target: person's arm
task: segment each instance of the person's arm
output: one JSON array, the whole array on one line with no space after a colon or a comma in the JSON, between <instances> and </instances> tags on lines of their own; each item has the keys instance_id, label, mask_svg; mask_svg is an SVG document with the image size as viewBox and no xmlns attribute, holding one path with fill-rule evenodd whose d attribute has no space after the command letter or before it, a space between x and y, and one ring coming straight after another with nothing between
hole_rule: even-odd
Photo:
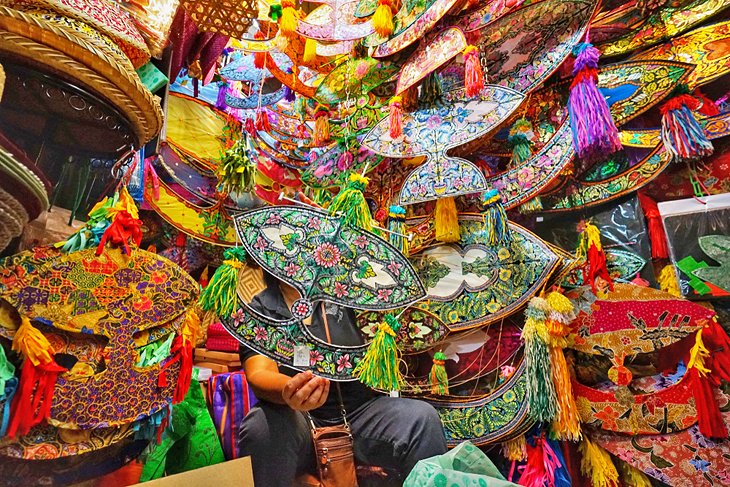
<instances>
[{"instance_id":1,"label":"person's arm","mask_svg":"<svg viewBox=\"0 0 730 487\"><path fill-rule=\"evenodd\" d=\"M315 376L309 370L291 377L279 372L276 362L261 355L254 355L244 361L244 370L247 381L258 399L264 400L272 403L289 405L292 409L300 411L309 411L320 407L327 399L330 386L329 380Z\"/></svg>"}]
</instances>

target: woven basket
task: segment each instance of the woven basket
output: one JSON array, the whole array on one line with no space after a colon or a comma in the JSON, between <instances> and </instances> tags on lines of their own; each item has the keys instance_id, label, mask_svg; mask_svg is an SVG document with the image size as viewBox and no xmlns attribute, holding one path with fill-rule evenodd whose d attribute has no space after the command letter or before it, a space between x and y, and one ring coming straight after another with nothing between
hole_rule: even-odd
<instances>
[{"instance_id":1,"label":"woven basket","mask_svg":"<svg viewBox=\"0 0 730 487\"><path fill-rule=\"evenodd\" d=\"M181 4L191 17L200 30L222 34L235 39L241 39L258 15L257 0L183 0Z\"/></svg>"},{"instance_id":2,"label":"woven basket","mask_svg":"<svg viewBox=\"0 0 730 487\"><path fill-rule=\"evenodd\" d=\"M158 134L162 125L162 112L159 103L140 81L136 73L123 68L111 57L92 44L66 30L61 29L40 18L28 15L7 7L0 7L0 56L23 60L27 64L40 67L54 75L61 75L66 78L75 80L81 85L98 94L104 98L131 122L137 141L137 145L141 146Z\"/></svg>"}]
</instances>

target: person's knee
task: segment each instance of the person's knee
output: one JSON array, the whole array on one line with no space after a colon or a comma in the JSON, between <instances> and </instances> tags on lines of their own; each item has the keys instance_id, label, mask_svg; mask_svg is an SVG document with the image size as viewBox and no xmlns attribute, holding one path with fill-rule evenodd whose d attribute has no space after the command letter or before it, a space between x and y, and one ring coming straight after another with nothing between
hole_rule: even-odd
<instances>
[{"instance_id":1,"label":"person's knee","mask_svg":"<svg viewBox=\"0 0 730 487\"><path fill-rule=\"evenodd\" d=\"M408 400L404 407L404 415L411 424L415 434L431 431L442 432L442 424L437 411L433 406L423 401L415 400Z\"/></svg>"},{"instance_id":2,"label":"person's knee","mask_svg":"<svg viewBox=\"0 0 730 487\"><path fill-rule=\"evenodd\" d=\"M244 451L252 451L257 449L290 447L297 449L308 440L308 431L306 423L301 415L287 407L269 406L253 407L240 426L239 443Z\"/></svg>"}]
</instances>

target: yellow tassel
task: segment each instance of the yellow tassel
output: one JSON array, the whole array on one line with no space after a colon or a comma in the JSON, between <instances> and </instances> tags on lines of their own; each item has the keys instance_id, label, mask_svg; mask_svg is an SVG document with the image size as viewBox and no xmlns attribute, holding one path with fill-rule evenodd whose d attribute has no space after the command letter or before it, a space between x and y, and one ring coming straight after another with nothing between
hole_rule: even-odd
<instances>
[{"instance_id":1,"label":"yellow tassel","mask_svg":"<svg viewBox=\"0 0 730 487\"><path fill-rule=\"evenodd\" d=\"M50 343L42 333L32 325L28 317L23 315L21 318L21 324L15 333L12 344L12 350L21 354L35 366L42 364L46 364L54 360L52 355L54 351Z\"/></svg>"},{"instance_id":2,"label":"yellow tassel","mask_svg":"<svg viewBox=\"0 0 730 487\"><path fill-rule=\"evenodd\" d=\"M658 281L661 290L675 297L681 297L681 295L675 269L673 265L669 264L664 267L659 274Z\"/></svg>"},{"instance_id":3,"label":"yellow tassel","mask_svg":"<svg viewBox=\"0 0 730 487\"><path fill-rule=\"evenodd\" d=\"M446 243L455 243L460 241L461 237L457 210L454 197L445 197L437 200L434 214L435 222L435 236L438 241Z\"/></svg>"},{"instance_id":4,"label":"yellow tassel","mask_svg":"<svg viewBox=\"0 0 730 487\"><path fill-rule=\"evenodd\" d=\"M581 242L576 251L576 258L578 259L587 258L587 251L593 244L599 252L602 249L600 230L596 226L589 222L587 222L584 231L580 234Z\"/></svg>"},{"instance_id":5,"label":"yellow tassel","mask_svg":"<svg viewBox=\"0 0 730 487\"><path fill-rule=\"evenodd\" d=\"M5 86L6 76L3 66L0 63L0 100L1 102Z\"/></svg>"},{"instance_id":6,"label":"yellow tassel","mask_svg":"<svg viewBox=\"0 0 730 487\"><path fill-rule=\"evenodd\" d=\"M711 373L711 370L705 366L705 359L709 357L710 353L703 342L702 332L701 330L696 333L696 337L695 344L690 352L690 357L687 365L687 369L696 368L700 376L704 376Z\"/></svg>"},{"instance_id":7,"label":"yellow tassel","mask_svg":"<svg viewBox=\"0 0 730 487\"><path fill-rule=\"evenodd\" d=\"M520 436L502 443L502 454L507 460L514 461L523 461L527 459L526 440L524 435L520 435Z\"/></svg>"},{"instance_id":8,"label":"yellow tassel","mask_svg":"<svg viewBox=\"0 0 730 487\"><path fill-rule=\"evenodd\" d=\"M379 4L373 16L372 23L374 29L377 34L382 37L388 37L392 34L394 27L393 18L394 14L393 9L393 4L394 0L379 0Z\"/></svg>"},{"instance_id":9,"label":"yellow tassel","mask_svg":"<svg viewBox=\"0 0 730 487\"><path fill-rule=\"evenodd\" d=\"M283 0L281 3L283 9L279 25L281 33L286 37L292 38L296 37L296 30L298 26L299 17L299 13L295 8L295 0Z\"/></svg>"},{"instance_id":10,"label":"yellow tassel","mask_svg":"<svg viewBox=\"0 0 730 487\"><path fill-rule=\"evenodd\" d=\"M316 59L316 49L317 43L313 39L307 38L305 42L303 60L306 63L310 63Z\"/></svg>"},{"instance_id":11,"label":"yellow tassel","mask_svg":"<svg viewBox=\"0 0 730 487\"><path fill-rule=\"evenodd\" d=\"M571 301L560 292L553 291L548 294L547 298L548 304L551 310L564 315L571 315L574 311L574 307Z\"/></svg>"},{"instance_id":12,"label":"yellow tassel","mask_svg":"<svg viewBox=\"0 0 730 487\"><path fill-rule=\"evenodd\" d=\"M194 347L196 344L201 332L201 321L199 316L194 307L193 307L188 310L180 332L184 345L190 344Z\"/></svg>"},{"instance_id":13,"label":"yellow tassel","mask_svg":"<svg viewBox=\"0 0 730 487\"><path fill-rule=\"evenodd\" d=\"M626 462L621 462L620 467L621 471L622 483L625 487L651 487L651 483L646 474Z\"/></svg>"},{"instance_id":14,"label":"yellow tassel","mask_svg":"<svg viewBox=\"0 0 730 487\"><path fill-rule=\"evenodd\" d=\"M581 466L581 471L586 477L590 479L593 487L614 487L618 486L618 473L613 463L609 454L602 448L585 437L579 446L579 451L582 455Z\"/></svg>"}]
</instances>

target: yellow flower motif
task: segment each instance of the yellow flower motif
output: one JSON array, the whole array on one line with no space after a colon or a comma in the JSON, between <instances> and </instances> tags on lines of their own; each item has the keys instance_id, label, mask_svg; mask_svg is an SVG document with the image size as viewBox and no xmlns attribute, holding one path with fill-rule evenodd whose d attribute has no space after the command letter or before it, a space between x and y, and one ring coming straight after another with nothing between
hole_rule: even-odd
<instances>
[{"instance_id":1,"label":"yellow flower motif","mask_svg":"<svg viewBox=\"0 0 730 487\"><path fill-rule=\"evenodd\" d=\"M502 306L501 303L500 303L493 300L487 304L487 309L490 313L494 313L500 310Z\"/></svg>"},{"instance_id":2,"label":"yellow flower motif","mask_svg":"<svg viewBox=\"0 0 730 487\"><path fill-rule=\"evenodd\" d=\"M455 310L448 311L447 318L449 322L450 323L457 323L460 319L459 312Z\"/></svg>"},{"instance_id":3,"label":"yellow flower motif","mask_svg":"<svg viewBox=\"0 0 730 487\"><path fill-rule=\"evenodd\" d=\"M508 249L504 247L502 247L498 252L498 258L501 260L505 260L510 257L511 254L510 253Z\"/></svg>"},{"instance_id":4,"label":"yellow flower motif","mask_svg":"<svg viewBox=\"0 0 730 487\"><path fill-rule=\"evenodd\" d=\"M500 269L499 274L499 276L500 280L504 281L508 281L510 279L511 275L511 270L507 269Z\"/></svg>"}]
</instances>

